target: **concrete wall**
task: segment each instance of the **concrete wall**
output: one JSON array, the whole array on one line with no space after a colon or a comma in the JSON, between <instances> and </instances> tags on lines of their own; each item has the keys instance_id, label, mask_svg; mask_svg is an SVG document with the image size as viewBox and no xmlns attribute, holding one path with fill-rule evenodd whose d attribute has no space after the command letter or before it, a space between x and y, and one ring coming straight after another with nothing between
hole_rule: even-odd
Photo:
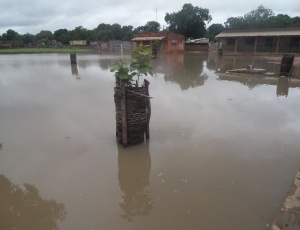
<instances>
[{"instance_id":1,"label":"concrete wall","mask_svg":"<svg viewBox=\"0 0 300 230\"><path fill-rule=\"evenodd\" d=\"M206 44L185 44L185 51L204 51L208 52L209 50L209 45L208 43Z\"/></svg>"},{"instance_id":2,"label":"concrete wall","mask_svg":"<svg viewBox=\"0 0 300 230\"><path fill-rule=\"evenodd\" d=\"M217 51L218 43L214 43L214 44L209 43L209 52L216 52Z\"/></svg>"},{"instance_id":3,"label":"concrete wall","mask_svg":"<svg viewBox=\"0 0 300 230\"><path fill-rule=\"evenodd\" d=\"M90 43L92 48L96 50L107 51L121 51L121 48L123 48L123 51L130 50L132 50L132 45L130 41L112 40L111 40L107 42L95 41Z\"/></svg>"}]
</instances>

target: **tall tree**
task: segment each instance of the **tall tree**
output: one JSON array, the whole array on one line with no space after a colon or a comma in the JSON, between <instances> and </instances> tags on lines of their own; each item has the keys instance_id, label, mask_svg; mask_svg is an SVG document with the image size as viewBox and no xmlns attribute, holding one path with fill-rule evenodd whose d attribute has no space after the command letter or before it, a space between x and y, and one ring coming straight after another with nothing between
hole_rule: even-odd
<instances>
[{"instance_id":1,"label":"tall tree","mask_svg":"<svg viewBox=\"0 0 300 230\"><path fill-rule=\"evenodd\" d=\"M243 16L235 17L229 17L225 23L225 27L235 28L238 27L246 27L265 26L283 26L296 24L300 24L300 17L296 17L292 18L288 15L284 14L279 14L275 16L272 10L264 7L263 5L260 5L257 9L252 11L248 13Z\"/></svg>"},{"instance_id":2,"label":"tall tree","mask_svg":"<svg viewBox=\"0 0 300 230\"><path fill-rule=\"evenodd\" d=\"M56 30L54 33L54 39L64 44L68 44L70 40L69 31L66 29L58 29L60 30Z\"/></svg>"},{"instance_id":3,"label":"tall tree","mask_svg":"<svg viewBox=\"0 0 300 230\"><path fill-rule=\"evenodd\" d=\"M15 31L11 29L8 29L7 32L2 35L5 39L6 40L22 40L22 38L20 34Z\"/></svg>"},{"instance_id":4,"label":"tall tree","mask_svg":"<svg viewBox=\"0 0 300 230\"><path fill-rule=\"evenodd\" d=\"M81 26L77 26L79 27L75 27L75 29L69 32L70 38L72 40L86 40L88 36L88 30L85 28Z\"/></svg>"},{"instance_id":5,"label":"tall tree","mask_svg":"<svg viewBox=\"0 0 300 230\"><path fill-rule=\"evenodd\" d=\"M294 17L292 19L292 24L300 24L300 17L298 16Z\"/></svg>"},{"instance_id":6,"label":"tall tree","mask_svg":"<svg viewBox=\"0 0 300 230\"><path fill-rule=\"evenodd\" d=\"M133 38L134 38L134 33L131 31L127 31L125 35L125 39L124 37L125 40L129 40Z\"/></svg>"},{"instance_id":7,"label":"tall tree","mask_svg":"<svg viewBox=\"0 0 300 230\"><path fill-rule=\"evenodd\" d=\"M124 35L128 32L132 32L133 28L133 26L122 26L122 30Z\"/></svg>"},{"instance_id":8,"label":"tall tree","mask_svg":"<svg viewBox=\"0 0 300 230\"><path fill-rule=\"evenodd\" d=\"M208 30L208 33L210 41L212 41L215 37L217 35L224 29L224 26L221 24L213 24L209 26L207 30Z\"/></svg>"},{"instance_id":9,"label":"tall tree","mask_svg":"<svg viewBox=\"0 0 300 230\"><path fill-rule=\"evenodd\" d=\"M212 19L208 9L199 7L195 7L191 4L184 4L181 10L175 13L176 12L170 13L172 14L167 13L165 17L165 21L169 26L169 30L173 32L179 33L186 36L187 37L191 37L196 38L203 37L205 33L205 22L209 23Z\"/></svg>"},{"instance_id":10,"label":"tall tree","mask_svg":"<svg viewBox=\"0 0 300 230\"><path fill-rule=\"evenodd\" d=\"M122 40L123 38L123 34L122 30L121 25L120 25L116 23L112 25L111 24L111 28L113 35L114 39L118 40Z\"/></svg>"},{"instance_id":11,"label":"tall tree","mask_svg":"<svg viewBox=\"0 0 300 230\"><path fill-rule=\"evenodd\" d=\"M240 16L236 17L232 17L228 18L226 22L224 23L225 27L230 28L245 27L246 25L246 21L245 23L244 17Z\"/></svg>"},{"instance_id":12,"label":"tall tree","mask_svg":"<svg viewBox=\"0 0 300 230\"><path fill-rule=\"evenodd\" d=\"M137 27L132 31L135 33L135 34L140 32L144 32L144 26L139 26Z\"/></svg>"},{"instance_id":13,"label":"tall tree","mask_svg":"<svg viewBox=\"0 0 300 230\"><path fill-rule=\"evenodd\" d=\"M264 25L265 22L269 17L274 16L274 12L270 9L266 8L262 5L260 5L256 10L252 10L252 11L244 15L244 19L248 26L250 27Z\"/></svg>"},{"instance_id":14,"label":"tall tree","mask_svg":"<svg viewBox=\"0 0 300 230\"><path fill-rule=\"evenodd\" d=\"M36 34L36 39L40 40L44 38L48 39L49 40L53 40L54 37L51 31L43 30L41 31L40 32Z\"/></svg>"},{"instance_id":15,"label":"tall tree","mask_svg":"<svg viewBox=\"0 0 300 230\"><path fill-rule=\"evenodd\" d=\"M285 14L286 15L281 14L277 14L279 15L269 17L269 19L268 17L266 21L265 19L264 26L280 26L291 25L292 23L292 18L289 16Z\"/></svg>"},{"instance_id":16,"label":"tall tree","mask_svg":"<svg viewBox=\"0 0 300 230\"><path fill-rule=\"evenodd\" d=\"M156 32L160 31L161 26L160 25L158 22L154 21L148 21L143 27L143 31L152 32Z\"/></svg>"},{"instance_id":17,"label":"tall tree","mask_svg":"<svg viewBox=\"0 0 300 230\"><path fill-rule=\"evenodd\" d=\"M32 43L33 40L35 40L35 35L29 33L25 33L27 34L22 35L22 39L24 44Z\"/></svg>"}]
</instances>

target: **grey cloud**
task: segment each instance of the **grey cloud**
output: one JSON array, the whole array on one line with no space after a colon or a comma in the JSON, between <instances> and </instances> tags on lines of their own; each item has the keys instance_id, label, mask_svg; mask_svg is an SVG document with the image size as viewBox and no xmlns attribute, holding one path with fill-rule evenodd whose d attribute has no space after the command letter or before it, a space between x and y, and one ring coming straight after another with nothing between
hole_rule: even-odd
<instances>
[{"instance_id":1,"label":"grey cloud","mask_svg":"<svg viewBox=\"0 0 300 230\"><path fill-rule=\"evenodd\" d=\"M186 2L182 0L168 1L163 1L155 0L151 1L131 0L124 1L118 0L102 0L98 1L90 0L54 0L50 1L32 0L0 0L0 34L4 33L8 29L13 29L20 33L36 33L42 30L49 30L53 32L59 28L73 29L77 26L82 26L89 29L93 29L101 23L108 23L110 24L117 23L121 25L131 25L135 27L143 25L148 21L156 20L156 7L157 9L157 20L162 25L166 25L164 20L165 14L179 11ZM209 9L213 19L212 23L224 23L230 17L241 16L255 9L261 4L261 0L254 0L250 2L232 0L230 1L217 0L211 1L200 1L193 0L189 2L195 6ZM299 0L288 0L284 2L277 0L264 0L263 5L273 10L276 14L283 13L292 16L296 16L299 12L300 4Z\"/></svg>"}]
</instances>

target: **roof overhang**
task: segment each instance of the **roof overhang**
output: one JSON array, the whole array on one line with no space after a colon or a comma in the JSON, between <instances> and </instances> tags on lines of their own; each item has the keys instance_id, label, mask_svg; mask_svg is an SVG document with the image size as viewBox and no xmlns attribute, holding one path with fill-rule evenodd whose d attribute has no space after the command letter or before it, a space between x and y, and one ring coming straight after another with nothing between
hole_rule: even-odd
<instances>
[{"instance_id":1,"label":"roof overhang","mask_svg":"<svg viewBox=\"0 0 300 230\"><path fill-rule=\"evenodd\" d=\"M166 37L137 37L130 40L133 41L148 41L157 40L161 40Z\"/></svg>"},{"instance_id":2,"label":"roof overhang","mask_svg":"<svg viewBox=\"0 0 300 230\"><path fill-rule=\"evenodd\" d=\"M266 37L273 36L271 37L282 36L300 36L300 30L296 30L294 31L246 31L226 32L222 32L216 36L217 38L234 37Z\"/></svg>"}]
</instances>

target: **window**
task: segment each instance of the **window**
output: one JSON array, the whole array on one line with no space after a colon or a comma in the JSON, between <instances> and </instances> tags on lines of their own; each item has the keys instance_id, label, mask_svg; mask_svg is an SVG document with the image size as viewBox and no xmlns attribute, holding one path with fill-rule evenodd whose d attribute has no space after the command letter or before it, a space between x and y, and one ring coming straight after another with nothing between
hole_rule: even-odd
<instances>
[{"instance_id":1,"label":"window","mask_svg":"<svg viewBox=\"0 0 300 230\"><path fill-rule=\"evenodd\" d=\"M255 38L251 37L250 38L246 38L245 41L245 45L254 45L255 43Z\"/></svg>"},{"instance_id":2,"label":"window","mask_svg":"<svg viewBox=\"0 0 300 230\"><path fill-rule=\"evenodd\" d=\"M235 40L237 39L233 38L228 38L227 40L227 44L230 45L235 45Z\"/></svg>"},{"instance_id":3,"label":"window","mask_svg":"<svg viewBox=\"0 0 300 230\"><path fill-rule=\"evenodd\" d=\"M172 40L172 45L176 46L177 44L177 40Z\"/></svg>"}]
</instances>

